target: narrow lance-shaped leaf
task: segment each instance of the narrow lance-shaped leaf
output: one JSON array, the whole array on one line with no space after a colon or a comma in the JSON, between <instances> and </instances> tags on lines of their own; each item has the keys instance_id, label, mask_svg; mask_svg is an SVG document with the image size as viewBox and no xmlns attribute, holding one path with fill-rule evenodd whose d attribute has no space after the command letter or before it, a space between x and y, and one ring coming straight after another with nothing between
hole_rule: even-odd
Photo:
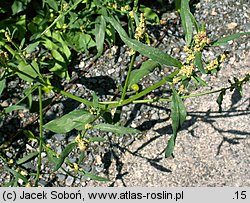
<instances>
[{"instance_id":1,"label":"narrow lance-shaped leaf","mask_svg":"<svg viewBox=\"0 0 250 203\"><path fill-rule=\"evenodd\" d=\"M106 138L100 137L92 137L94 138L89 138L88 141L91 142L103 142L107 140Z\"/></svg>"},{"instance_id":2,"label":"narrow lance-shaped leaf","mask_svg":"<svg viewBox=\"0 0 250 203\"><path fill-rule=\"evenodd\" d=\"M139 133L140 131L136 129L132 128L125 127L113 125L111 124L100 123L102 124L98 124L93 127L96 129L97 129L108 132L112 132L121 136L125 134L132 134Z\"/></svg>"},{"instance_id":3,"label":"narrow lance-shaped leaf","mask_svg":"<svg viewBox=\"0 0 250 203\"><path fill-rule=\"evenodd\" d=\"M2 79L1 81L0 79L0 97L2 93L5 88L6 84L6 79Z\"/></svg>"},{"instance_id":4,"label":"narrow lance-shaped leaf","mask_svg":"<svg viewBox=\"0 0 250 203\"><path fill-rule=\"evenodd\" d=\"M217 40L210 43L212 46L219 46L223 45L232 40L240 38L240 37L250 35L250 32L244 32L242 33L238 33L227 36Z\"/></svg>"},{"instance_id":5,"label":"narrow lance-shaped leaf","mask_svg":"<svg viewBox=\"0 0 250 203\"><path fill-rule=\"evenodd\" d=\"M65 148L62 152L59 158L58 157L58 161L54 169L54 172L58 170L61 166L63 163L65 159L69 154L74 149L77 144L78 143L74 141L72 142L65 147Z\"/></svg>"},{"instance_id":6,"label":"narrow lance-shaped leaf","mask_svg":"<svg viewBox=\"0 0 250 203\"><path fill-rule=\"evenodd\" d=\"M110 180L104 177L98 176L92 173L87 172L82 170L79 170L79 173L84 176L90 178L91 180L102 181L108 181Z\"/></svg>"},{"instance_id":7,"label":"narrow lance-shaped leaf","mask_svg":"<svg viewBox=\"0 0 250 203\"><path fill-rule=\"evenodd\" d=\"M34 152L32 152L22 158L18 160L17 160L16 164L18 164L19 165L29 161L35 157L40 153L36 151Z\"/></svg>"},{"instance_id":8,"label":"narrow lance-shaped leaf","mask_svg":"<svg viewBox=\"0 0 250 203\"><path fill-rule=\"evenodd\" d=\"M23 106L19 105L12 105L14 106L10 106L4 109L5 114L6 113L9 113L16 110L20 110L27 109Z\"/></svg>"},{"instance_id":9,"label":"narrow lance-shaped leaf","mask_svg":"<svg viewBox=\"0 0 250 203\"><path fill-rule=\"evenodd\" d=\"M201 52L197 52L195 55L195 58L194 63L200 72L204 74L206 73L202 63L202 56Z\"/></svg>"},{"instance_id":10,"label":"narrow lance-shaped leaf","mask_svg":"<svg viewBox=\"0 0 250 203\"><path fill-rule=\"evenodd\" d=\"M103 16L101 16L96 19L95 28L95 37L97 50L98 52L96 56L94 57L97 58L102 54L103 50L103 48L105 36L106 22Z\"/></svg>"},{"instance_id":11,"label":"narrow lance-shaped leaf","mask_svg":"<svg viewBox=\"0 0 250 203\"><path fill-rule=\"evenodd\" d=\"M201 85L203 86L207 86L207 83L199 77L198 76L194 76L195 80Z\"/></svg>"},{"instance_id":12,"label":"narrow lance-shaped leaf","mask_svg":"<svg viewBox=\"0 0 250 203\"><path fill-rule=\"evenodd\" d=\"M44 128L53 132L58 133L65 133L69 132L74 129L83 129L81 128L85 126L84 125L90 122L94 119L94 116L85 110L79 109L80 110L75 110L65 115L60 118L53 120L48 123L44 125Z\"/></svg>"},{"instance_id":13,"label":"narrow lance-shaped leaf","mask_svg":"<svg viewBox=\"0 0 250 203\"><path fill-rule=\"evenodd\" d=\"M151 72L157 67L159 66L159 63L156 62L151 60L148 60L144 62L143 63L140 68L140 69L133 70L130 75L128 87L130 88L130 86L140 81L143 77L147 75Z\"/></svg>"},{"instance_id":14,"label":"narrow lance-shaped leaf","mask_svg":"<svg viewBox=\"0 0 250 203\"><path fill-rule=\"evenodd\" d=\"M138 41L139 40L130 39L125 31L119 23L113 18L109 17L105 17L106 20L111 23L111 24L115 29L118 33L125 44L132 49L137 51L143 55L144 55L148 57L154 61L160 63L160 64L164 64L168 66L181 67L182 65L182 63L176 59L156 48L152 47L149 46Z\"/></svg>"},{"instance_id":15,"label":"narrow lance-shaped leaf","mask_svg":"<svg viewBox=\"0 0 250 203\"><path fill-rule=\"evenodd\" d=\"M92 103L93 101L93 106L94 108L98 108L99 106L99 102L98 101L99 99L95 92L92 93L93 100Z\"/></svg>"},{"instance_id":16,"label":"narrow lance-shaped leaf","mask_svg":"<svg viewBox=\"0 0 250 203\"><path fill-rule=\"evenodd\" d=\"M18 172L6 166L5 165L5 169L11 173L17 180L19 179L23 180L26 185L28 182L29 182L27 178Z\"/></svg>"},{"instance_id":17,"label":"narrow lance-shaped leaf","mask_svg":"<svg viewBox=\"0 0 250 203\"><path fill-rule=\"evenodd\" d=\"M47 147L45 148L48 159L51 163L56 164L57 164L59 159L58 160L56 152L51 149L52 148Z\"/></svg>"},{"instance_id":18,"label":"narrow lance-shaped leaf","mask_svg":"<svg viewBox=\"0 0 250 203\"><path fill-rule=\"evenodd\" d=\"M193 25L192 19L189 6L189 0L182 0L181 3L181 7L180 11L181 21L184 33L185 33L185 40L187 45L190 45L191 41L192 41Z\"/></svg>"},{"instance_id":19,"label":"narrow lance-shaped leaf","mask_svg":"<svg viewBox=\"0 0 250 203\"><path fill-rule=\"evenodd\" d=\"M181 5L181 0L175 0L175 7L176 11L180 11Z\"/></svg>"},{"instance_id":20,"label":"narrow lance-shaped leaf","mask_svg":"<svg viewBox=\"0 0 250 203\"><path fill-rule=\"evenodd\" d=\"M177 134L178 131L186 119L187 114L186 111L184 104L182 100L174 88L173 91L171 106L171 114L172 126L173 134L169 140L167 146L165 153L165 156L168 157L172 155L175 146L175 142Z\"/></svg>"},{"instance_id":21,"label":"narrow lance-shaped leaf","mask_svg":"<svg viewBox=\"0 0 250 203\"><path fill-rule=\"evenodd\" d=\"M36 78L39 74L39 68L37 63L34 59L31 64L27 64L23 61L20 62L18 66L18 69L22 72L17 72L17 75L22 79L28 82L32 82L34 80L31 78ZM30 76L32 77L29 77Z\"/></svg>"}]
</instances>

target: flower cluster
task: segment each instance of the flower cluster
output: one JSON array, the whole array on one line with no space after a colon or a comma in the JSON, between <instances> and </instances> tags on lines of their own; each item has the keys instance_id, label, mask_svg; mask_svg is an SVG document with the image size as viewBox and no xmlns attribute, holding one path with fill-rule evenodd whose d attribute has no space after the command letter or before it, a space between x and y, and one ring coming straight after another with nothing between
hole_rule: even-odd
<instances>
[{"instance_id":1,"label":"flower cluster","mask_svg":"<svg viewBox=\"0 0 250 203\"><path fill-rule=\"evenodd\" d=\"M226 54L223 54L221 55L217 58L211 61L210 62L205 68L206 70L210 71L218 68L221 63L226 59Z\"/></svg>"},{"instance_id":2,"label":"flower cluster","mask_svg":"<svg viewBox=\"0 0 250 203\"><path fill-rule=\"evenodd\" d=\"M195 68L196 67L192 64L193 65L186 65L182 66L181 70L180 70L179 74L182 75L189 77L191 77L192 74Z\"/></svg>"},{"instance_id":3,"label":"flower cluster","mask_svg":"<svg viewBox=\"0 0 250 203\"><path fill-rule=\"evenodd\" d=\"M139 41L143 39L145 35L146 31L146 26L145 17L143 13L141 13L140 18L139 26L136 28L135 35L135 39L139 40Z\"/></svg>"},{"instance_id":4,"label":"flower cluster","mask_svg":"<svg viewBox=\"0 0 250 203\"><path fill-rule=\"evenodd\" d=\"M210 43L210 39L207 37L206 32L202 31L200 32L198 32L194 37L194 52L197 52L202 51L205 46Z\"/></svg>"},{"instance_id":5,"label":"flower cluster","mask_svg":"<svg viewBox=\"0 0 250 203\"><path fill-rule=\"evenodd\" d=\"M184 46L184 51L185 51L187 55L186 59L186 63L188 64L194 60L195 58L195 54L192 49L187 46Z\"/></svg>"},{"instance_id":6,"label":"flower cluster","mask_svg":"<svg viewBox=\"0 0 250 203\"><path fill-rule=\"evenodd\" d=\"M192 47L185 46L184 49L187 55L186 59L186 63L189 64L194 61L196 53L202 51L206 45L208 45L210 41L206 34L206 32L202 31L200 32L198 32L194 37L194 45L193 43Z\"/></svg>"},{"instance_id":7,"label":"flower cluster","mask_svg":"<svg viewBox=\"0 0 250 203\"><path fill-rule=\"evenodd\" d=\"M129 5L127 5L122 7L121 6L121 11L124 12L129 11L131 9Z\"/></svg>"},{"instance_id":8,"label":"flower cluster","mask_svg":"<svg viewBox=\"0 0 250 203\"><path fill-rule=\"evenodd\" d=\"M81 138L79 134L75 139L75 140L78 144L78 149L79 147L80 151L84 152L88 147L88 143L89 144L87 140Z\"/></svg>"}]
</instances>

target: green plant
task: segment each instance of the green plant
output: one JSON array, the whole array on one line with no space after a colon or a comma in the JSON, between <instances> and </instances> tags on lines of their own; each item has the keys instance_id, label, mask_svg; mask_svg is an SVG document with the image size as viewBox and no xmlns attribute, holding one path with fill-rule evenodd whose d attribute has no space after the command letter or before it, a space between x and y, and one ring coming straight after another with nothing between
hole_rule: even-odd
<instances>
[{"instance_id":1,"label":"green plant","mask_svg":"<svg viewBox=\"0 0 250 203\"><path fill-rule=\"evenodd\" d=\"M189 86L193 81L198 87L207 85L200 76L216 74L220 69L220 65L226 59L226 54L221 55L212 61L203 61L202 52L212 46L219 46L250 33L239 33L211 42L206 34L204 25L198 23L190 11L188 0L176 1L176 7L180 13L186 44L183 48L187 54L186 61L181 61L149 45L150 39L146 31L146 24L152 24L160 22L158 16L149 8L138 4L137 0L132 1L98 0L91 1L85 0L56 1L44 0L42 5L33 5L30 0L16 1L9 12L7 8L0 10L4 14L11 12L15 18L6 18L0 22L0 39L1 56L0 65L1 69L0 94L4 91L6 79L18 77L27 82L28 87L22 90L24 97L14 105L4 108L0 117L5 117L12 111L28 109L32 106L34 93L38 91L39 109L39 136L35 136L31 131L23 130L21 132L38 143L38 152L32 152L14 163L9 161L1 154L1 158L4 162L8 171L12 174L14 178L10 185L16 185L20 178L25 185L29 183L28 179L21 172L11 169L38 156L37 173L29 175L36 177L35 186L37 186L41 170L41 153L45 151L50 162L54 164L54 171L61 169L74 177L77 173L100 181L108 180L85 171L77 165L83 160L86 150L91 142L102 142L106 140L101 137L87 138L88 131L93 129L113 133L119 136L140 133L137 129L130 128L121 126L118 120L113 115L112 111L119 114L123 106L133 103L171 102L172 135L167 144L164 156L168 157L173 154L177 134L186 119L186 112L183 99L198 96L220 92L217 102L220 108L226 91L236 89L241 92L243 84L249 81L250 73L241 79L236 79L228 87L208 92L203 92L196 94L189 93ZM116 42L116 32L120 38L131 50L131 61L121 93L121 97L114 101L101 101L94 92L92 96L92 101L73 95L59 88L57 84L52 84L54 78L59 77L69 80L68 65L72 63L73 54L82 53L88 53L94 49L97 51L94 60L101 56L104 48L104 43L111 44ZM86 105L86 109L78 109L49 122L43 125L43 94L52 91ZM65 134L75 129L78 133L76 139L67 145L60 155L56 154L46 142L43 135L43 129L58 133ZM152 72L155 68L163 66L172 66L172 73L163 77L160 81L145 89L141 90L138 85L145 76ZM168 98L159 97L151 99L144 99L145 95L167 83L173 95ZM139 69L134 69L135 58L138 53L150 58L143 63ZM78 163L71 163L67 157L77 147L80 151ZM33 17L21 13L31 6L37 9ZM125 18L127 23L127 32L121 25L120 20ZM67 171L61 164L67 164L71 169ZM27 106L22 105L25 99L29 101ZM5 149L7 148L5 143L0 148ZM34 52L36 48L40 49L39 53Z\"/></svg>"}]
</instances>

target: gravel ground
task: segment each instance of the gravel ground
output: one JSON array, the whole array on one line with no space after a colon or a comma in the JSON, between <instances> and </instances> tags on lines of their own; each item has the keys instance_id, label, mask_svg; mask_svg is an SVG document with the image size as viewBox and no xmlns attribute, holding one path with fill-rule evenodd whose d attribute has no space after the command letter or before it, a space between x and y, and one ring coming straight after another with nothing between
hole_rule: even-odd
<instances>
[{"instance_id":1,"label":"gravel ground","mask_svg":"<svg viewBox=\"0 0 250 203\"><path fill-rule=\"evenodd\" d=\"M123 108L122 122L125 126L136 127L144 132L137 137L129 136L118 138L109 133L100 135L110 140L100 145L93 144L90 148L84 161L81 165L86 171L108 177L110 181L105 183L92 181L84 177L73 178L60 169L57 173L51 173L52 167L44 156L42 166L44 173L39 184L43 186L250 186L249 159L250 152L249 143L250 129L249 125L250 119L250 88L249 82L244 88L244 93L242 97L236 92L228 92L224 99L222 113L218 113L218 108L216 101L218 94L204 96L197 98L187 99L185 103L188 113L188 118L178 136L173 158L164 158L163 150L171 133L171 125L169 115L169 104L138 105L130 105ZM88 70L84 69L90 61L83 57L73 73L73 77L84 70L84 75L74 83L68 92L87 98L91 96L91 92L95 90L102 100L112 97L121 82L121 77L127 69L129 63L128 48L124 47L113 47L105 52L104 56L100 57L94 66ZM201 0L195 7L195 16L201 21L205 21L208 30L213 39L237 32L250 30L250 19L249 0L234 1L230 0L221 1ZM230 52L228 60L217 77L209 77L205 78L209 83L209 87L205 87L203 91L214 89L228 85L228 79L232 79L234 76L239 77L250 71L250 43L249 38L244 38L223 47L207 51L205 56L209 59L215 58L215 54L221 53L225 50ZM172 55L181 59L185 57L182 48L185 42L182 38L182 31L176 12L170 11L163 11L162 20L167 20L167 24L173 24L159 47ZM85 107L63 97L46 112L45 123L74 109ZM15 114L5 120L9 124L1 127L0 144L7 135L2 132L10 132L24 125L36 114L28 112ZM45 133L47 141L57 153L61 152L66 144L76 137L76 131L66 135ZM8 157L13 159L20 158L25 151L32 151L37 148L37 143L33 142L25 143L23 139L19 139L9 148ZM157 69L143 80L142 86L146 87L154 82L159 81L162 76L168 74L170 70L167 66L161 69ZM35 171L37 160L22 164L23 171ZM0 186L9 179L9 175L3 171L3 167L0 161ZM152 97L159 94L168 95L168 87L162 87L147 97ZM164 26L150 29L151 34L158 37L162 34ZM13 89L17 99L20 94L16 88L18 81L7 84L9 89ZM2 107L15 102L13 98L0 101ZM69 156L70 161L76 161L76 155L80 152L76 151ZM92 131L88 136L96 136L98 132ZM35 125L32 132L37 132ZM138 56L137 61L142 58Z\"/></svg>"},{"instance_id":2,"label":"gravel ground","mask_svg":"<svg viewBox=\"0 0 250 203\"><path fill-rule=\"evenodd\" d=\"M203 97L187 99L185 103L188 113L188 118L177 138L177 144L174 153L174 158L164 158L163 151L171 132L169 117L159 110L151 116L157 115L156 121L151 129L147 131L143 139L137 140L130 146L123 149L124 153L119 160L119 166L115 160L109 171L111 182L103 184L90 181L87 186L177 186L181 187L188 186L250 186L250 161L249 157L250 153L250 129L249 125L250 121L250 87L249 83L244 88L244 95L241 97L238 92L228 92L223 101L223 109L222 113L218 113L218 107L216 101L218 94L202 96ZM241 31L249 31L250 22L249 1L235 1L231 0L223 1L213 1L205 0L196 5L197 10L195 14L198 19L205 22L210 34L216 38L233 33ZM248 37L239 41L234 42L215 51L227 50L231 52L229 61L225 65L217 77L210 78L210 82L209 87L204 88L204 91L214 89L228 85L228 80L234 77L241 77L250 70L250 42ZM207 52L208 57L214 57L214 52ZM168 13L168 15L173 15L173 13Z\"/></svg>"}]
</instances>

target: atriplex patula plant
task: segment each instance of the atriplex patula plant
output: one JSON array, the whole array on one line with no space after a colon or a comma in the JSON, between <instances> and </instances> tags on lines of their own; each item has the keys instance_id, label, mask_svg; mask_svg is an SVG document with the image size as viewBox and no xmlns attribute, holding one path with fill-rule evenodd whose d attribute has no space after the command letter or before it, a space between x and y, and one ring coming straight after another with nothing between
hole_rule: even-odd
<instances>
[{"instance_id":1,"label":"atriplex patula plant","mask_svg":"<svg viewBox=\"0 0 250 203\"><path fill-rule=\"evenodd\" d=\"M16 161L8 160L2 152L8 148L8 143L4 143L0 146L1 152L0 157L5 164L5 168L13 175L13 180L9 185L16 185L20 178L26 185L30 181L20 172L14 169L20 165L36 157L38 161L36 174L29 174L35 176L35 185L38 185L41 168L42 152L46 152L47 157L54 165L54 172L60 168L69 174L73 172L65 169L61 164L65 163L73 170L74 174L84 175L93 179L103 181L108 179L86 172L78 165L83 159L90 142L102 142L106 140L102 137L87 138L88 131L94 129L113 133L119 135L141 133L136 129L121 126L118 120L112 116L117 109L122 110L123 106L133 103L171 102L172 135L166 143L165 156L169 157L173 154L177 134L185 120L187 115L184 104L182 99L220 92L217 102L221 106L223 98L227 90L237 89L241 93L243 84L249 81L250 72L244 78L236 79L226 88L193 94L188 91L189 85L193 82L198 86L207 86L206 82L202 80L202 76L215 74L220 70L220 66L226 58L226 54L219 55L215 60L205 62L202 56L203 51L213 46L219 46L237 38L250 34L250 32L234 34L215 41L211 41L205 30L205 26L198 23L190 11L188 0L176 1L176 7L180 15L186 43L183 48L186 53L186 61L180 61L163 52L159 49L149 46L150 38L146 31L146 23L158 23L159 17L149 8L139 4L137 0L126 1L96 0L92 1L84 0L57 1L43 0L43 5L34 5L38 9L34 16L29 16L25 14L21 14L32 1L25 0L20 4L17 0L12 6L12 13L16 20L6 18L0 22L0 33L1 37L0 44L1 51L0 62L0 94L4 91L6 78L13 78L17 76L28 83L29 87L23 90L24 97L14 105L4 108L1 113L2 119L11 112L28 108L21 105L26 98L29 102L29 109L33 101L32 96L38 89L39 109L39 136L34 135L31 131L21 130L20 132L38 142L38 150L27 155ZM115 43L115 33L118 33L122 41L130 48L131 60L119 98L114 101L101 101L94 92L91 102L86 98L81 98L65 91L52 84L54 76L59 76L66 79L70 79L67 66L71 63L72 55L76 53L89 52L91 48L96 47L97 53L94 60L102 55L104 42L110 44ZM43 125L43 106L42 95L52 91L84 104L86 108L73 111ZM60 155L56 154L44 139L43 129L49 130L56 133L66 134L74 129L78 131L77 138L66 146ZM172 67L172 72L164 77L160 81L145 89L140 89L138 85L142 79L156 68L162 65ZM146 95L165 84L169 84L172 94L169 98L159 97L151 99L145 99ZM78 163L72 163L66 158L76 147L81 151ZM145 56L149 59L141 64L140 69L133 69L137 53ZM128 31L124 30L120 22L121 17L127 19ZM39 53L35 52L36 47L40 48ZM9 12L1 9L3 13Z\"/></svg>"}]
</instances>

